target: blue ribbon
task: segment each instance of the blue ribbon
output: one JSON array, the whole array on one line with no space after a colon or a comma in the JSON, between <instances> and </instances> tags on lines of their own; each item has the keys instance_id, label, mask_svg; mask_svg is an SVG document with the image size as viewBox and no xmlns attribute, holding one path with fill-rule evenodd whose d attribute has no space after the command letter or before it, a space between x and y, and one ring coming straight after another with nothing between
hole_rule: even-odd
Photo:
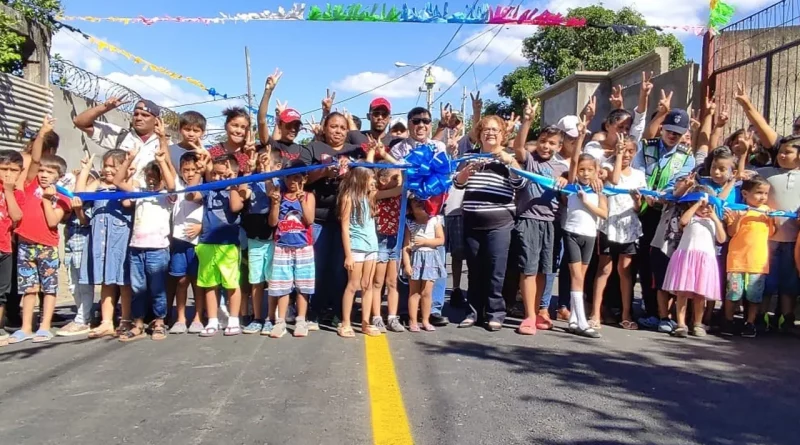
<instances>
[{"instance_id":1,"label":"blue ribbon","mask_svg":"<svg viewBox=\"0 0 800 445\"><path fill-rule=\"evenodd\" d=\"M271 172L252 175L201 184L189 187L179 191L171 192L171 194L198 192L205 192L225 189L232 186L237 186L243 184L261 182L269 179L297 174L306 173L315 170L328 167L329 163L288 169ZM161 191L129 192L116 191L94 192L88 192L72 193L62 187L57 187L57 191L68 197L78 197L85 202L103 200L113 200L138 199L161 195Z\"/></svg>"},{"instance_id":2,"label":"blue ribbon","mask_svg":"<svg viewBox=\"0 0 800 445\"><path fill-rule=\"evenodd\" d=\"M679 202L692 202L697 201L703 198L707 198L708 202L713 205L718 216L722 218L725 209L729 209L735 211L746 211L750 210L765 214L771 217L775 217L798 218L797 212L778 210L765 211L742 204L738 203L729 203L715 196L711 196L705 193L690 193L679 198L675 197L670 194L664 194L648 189L638 189L639 193L645 196L649 196L666 201ZM511 168L514 173L526 179L543 187L560 191L568 194L572 194L576 193L580 190L586 193L595 193L590 187L577 184L570 184L562 188L558 188L554 178L543 176L515 168ZM610 196L621 194L628 194L631 190L607 186L603 188L603 194Z\"/></svg>"}]
</instances>

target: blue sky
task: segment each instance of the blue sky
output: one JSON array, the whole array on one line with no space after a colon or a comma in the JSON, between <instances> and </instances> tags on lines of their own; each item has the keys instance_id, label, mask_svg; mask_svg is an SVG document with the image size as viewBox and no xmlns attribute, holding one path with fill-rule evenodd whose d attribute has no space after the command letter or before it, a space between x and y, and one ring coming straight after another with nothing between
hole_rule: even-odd
<instances>
[{"instance_id":1,"label":"blue sky","mask_svg":"<svg viewBox=\"0 0 800 445\"><path fill-rule=\"evenodd\" d=\"M318 108L327 87L336 92L337 101L374 87L409 70L394 67L396 61L421 65L435 58L459 26L452 24L398 24L341 22L259 21L246 23L214 25L162 23L151 26L104 23L69 22L87 33L108 41L155 64L197 79L220 92L232 96L246 93L244 45L250 48L253 91L259 101L266 76L278 67L285 73L272 99L286 100L302 113ZM219 115L222 108L242 101L227 101L191 107L174 107L181 104L211 99L206 93L190 84L158 76L119 56L104 52L99 55L89 49L93 46L72 33L63 31L54 37L53 51L90 71L130 87L144 96L180 111L194 108L209 116ZM476 58L494 33L487 33L435 64L434 73L442 92L476 59L475 65L441 99L459 107L463 85L470 91L481 90L483 98L497 98L495 86L503 76L524 62L520 52L521 40L535 29L525 26L512 26L504 28L480 56ZM99 2L95 0L64 0L65 14L80 16L151 16L216 17L222 12L230 14L276 10L278 6L291 7L289 2L244 0L177 2L142 0L135 2ZM611 9L632 5L645 15L649 24L701 25L708 13L707 2L700 1L666 8L651 1L606 0L602 3ZM360 116L364 115L370 100L380 94L390 98L394 112L402 112L426 100L416 92L424 73L419 71L375 92L338 105ZM589 0L553 0L523 4L527 7L563 12L569 8L597 3ZM453 49L487 30L485 25L464 25L449 47ZM685 45L687 57L700 60L701 38L688 33L677 33ZM737 7L737 18L771 3L765 0L735 0L730 2ZM222 119L212 119L210 128L220 127ZM423 7L425 2L409 2L409 6ZM450 11L465 7L451 2Z\"/></svg>"}]
</instances>

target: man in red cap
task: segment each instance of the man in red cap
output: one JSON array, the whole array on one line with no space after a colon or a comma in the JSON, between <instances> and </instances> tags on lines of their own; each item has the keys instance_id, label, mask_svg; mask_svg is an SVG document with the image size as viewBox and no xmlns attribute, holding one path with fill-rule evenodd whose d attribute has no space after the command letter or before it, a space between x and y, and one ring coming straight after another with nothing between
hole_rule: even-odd
<instances>
[{"instance_id":1,"label":"man in red cap","mask_svg":"<svg viewBox=\"0 0 800 445\"><path fill-rule=\"evenodd\" d=\"M382 142L385 147L391 147L393 143L399 141L400 139L393 137L387 130L389 124L391 119L391 105L389 101L382 97L378 97L370 103L368 117L370 124L370 129L363 131L353 130L348 133L346 142L356 145L361 145L368 142L368 135L374 139Z\"/></svg>"}]
</instances>

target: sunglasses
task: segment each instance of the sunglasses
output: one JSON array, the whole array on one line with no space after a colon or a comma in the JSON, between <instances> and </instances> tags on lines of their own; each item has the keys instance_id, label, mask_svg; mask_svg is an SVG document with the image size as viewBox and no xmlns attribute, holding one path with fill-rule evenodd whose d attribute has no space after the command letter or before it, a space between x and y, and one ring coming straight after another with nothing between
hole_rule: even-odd
<instances>
[{"instance_id":1,"label":"sunglasses","mask_svg":"<svg viewBox=\"0 0 800 445\"><path fill-rule=\"evenodd\" d=\"M422 124L427 125L431 124L432 120L428 118L413 118L412 120L411 118L411 123L415 125L418 125Z\"/></svg>"},{"instance_id":2,"label":"sunglasses","mask_svg":"<svg viewBox=\"0 0 800 445\"><path fill-rule=\"evenodd\" d=\"M376 118L385 118L389 116L389 112L380 110L376 110L371 112L371 116L375 117Z\"/></svg>"}]
</instances>

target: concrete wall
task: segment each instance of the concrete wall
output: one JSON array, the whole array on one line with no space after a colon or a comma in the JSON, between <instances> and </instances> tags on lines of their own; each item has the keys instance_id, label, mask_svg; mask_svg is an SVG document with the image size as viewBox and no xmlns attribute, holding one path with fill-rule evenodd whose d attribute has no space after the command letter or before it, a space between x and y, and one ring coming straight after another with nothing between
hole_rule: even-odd
<instances>
[{"instance_id":1,"label":"concrete wall","mask_svg":"<svg viewBox=\"0 0 800 445\"><path fill-rule=\"evenodd\" d=\"M60 135L60 142L58 154L66 160L70 169L80 168L80 162L86 149L92 153L101 156L105 150L101 148L72 124L73 118L82 112L96 105L96 102L81 97L62 89L54 85L50 85L53 92L53 110L52 115L56 120L54 131ZM130 123L130 115L117 110L112 110L101 117L101 120L127 128ZM99 162L95 162L95 166L99 166Z\"/></svg>"},{"instance_id":2,"label":"concrete wall","mask_svg":"<svg viewBox=\"0 0 800 445\"><path fill-rule=\"evenodd\" d=\"M700 88L699 65L694 63L690 63L684 66L657 76L653 77L653 90L649 99L647 114L648 117L656 111L662 88L668 95L671 90L673 94L671 104L673 108L692 109L699 112L702 99ZM641 71L637 83L626 86L623 90L623 96L626 109L633 110L637 103L641 86ZM597 119L602 119L599 110Z\"/></svg>"}]
</instances>

